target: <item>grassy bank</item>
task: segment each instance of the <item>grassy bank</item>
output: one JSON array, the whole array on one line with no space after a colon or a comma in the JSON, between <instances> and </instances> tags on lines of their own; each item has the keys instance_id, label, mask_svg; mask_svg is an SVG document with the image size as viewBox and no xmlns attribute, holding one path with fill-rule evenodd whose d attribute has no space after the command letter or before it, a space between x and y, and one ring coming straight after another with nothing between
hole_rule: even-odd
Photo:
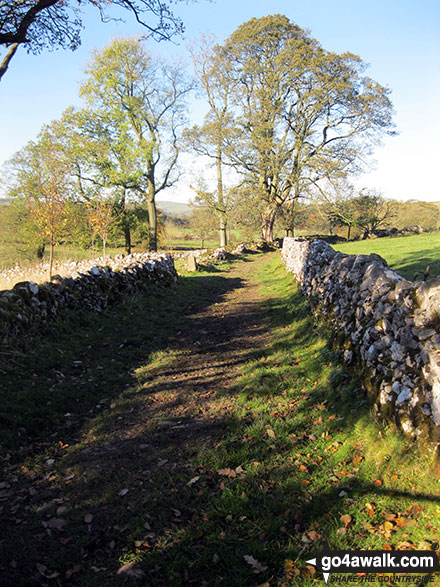
<instances>
[{"instance_id":1,"label":"grassy bank","mask_svg":"<svg viewBox=\"0 0 440 587\"><path fill-rule=\"evenodd\" d=\"M424 272L427 266L430 266L430 271L433 275L440 276L440 232L435 232L401 237L392 237L361 241L357 241L333 245L333 248L347 254L366 254L375 253L380 255L386 260L390 267L406 278L412 280L421 278L420 272Z\"/></svg>"}]
</instances>

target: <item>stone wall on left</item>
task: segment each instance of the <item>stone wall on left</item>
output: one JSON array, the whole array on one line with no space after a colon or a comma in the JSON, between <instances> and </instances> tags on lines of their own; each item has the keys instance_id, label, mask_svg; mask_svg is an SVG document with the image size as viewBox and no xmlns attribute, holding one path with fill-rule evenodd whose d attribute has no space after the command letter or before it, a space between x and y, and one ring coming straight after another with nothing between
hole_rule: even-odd
<instances>
[{"instance_id":1,"label":"stone wall on left","mask_svg":"<svg viewBox=\"0 0 440 587\"><path fill-rule=\"evenodd\" d=\"M81 271L81 266L77 267L75 276L68 277L54 276L51 281L39 284L29 281L16 283L12 289L0 291L0 341L4 343L9 341L32 326L43 326L60 319L69 312L91 312L98 313L103 311L124 295L140 290L147 290L156 286L169 285L178 280L172 256L161 253L135 253L130 255L120 255L106 259L105 264L90 266Z\"/></svg>"}]
</instances>

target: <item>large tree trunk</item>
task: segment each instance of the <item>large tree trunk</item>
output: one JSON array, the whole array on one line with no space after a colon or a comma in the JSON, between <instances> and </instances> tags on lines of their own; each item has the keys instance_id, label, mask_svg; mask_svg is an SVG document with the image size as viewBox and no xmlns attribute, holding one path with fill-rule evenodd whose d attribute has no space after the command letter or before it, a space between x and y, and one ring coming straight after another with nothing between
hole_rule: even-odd
<instances>
[{"instance_id":1,"label":"large tree trunk","mask_svg":"<svg viewBox=\"0 0 440 587\"><path fill-rule=\"evenodd\" d=\"M127 223L126 225L125 223L124 228L125 247L127 254L131 254L132 247L131 238L131 233L130 228Z\"/></svg>"},{"instance_id":2,"label":"large tree trunk","mask_svg":"<svg viewBox=\"0 0 440 587\"><path fill-rule=\"evenodd\" d=\"M261 236L263 241L268 242L273 242L273 230L277 209L272 207L267 207L261 215L262 224L261 229Z\"/></svg>"},{"instance_id":3,"label":"large tree trunk","mask_svg":"<svg viewBox=\"0 0 440 587\"><path fill-rule=\"evenodd\" d=\"M217 177L217 197L220 207L224 208L224 195L223 190L222 167L222 146L220 142L218 145L216 161ZM219 218L220 222L219 225L219 229L220 247L226 247L228 242L227 235L227 219L226 212L219 212Z\"/></svg>"},{"instance_id":4,"label":"large tree trunk","mask_svg":"<svg viewBox=\"0 0 440 587\"><path fill-rule=\"evenodd\" d=\"M156 189L155 188L154 166L151 161L148 164L148 172L147 176L148 188L148 201L147 206L149 218L149 250L154 252L157 251L157 212L155 202Z\"/></svg>"},{"instance_id":5,"label":"large tree trunk","mask_svg":"<svg viewBox=\"0 0 440 587\"><path fill-rule=\"evenodd\" d=\"M227 233L227 222L226 215L222 213L220 215L219 225L219 229L220 247L226 247L228 242Z\"/></svg>"},{"instance_id":6,"label":"large tree trunk","mask_svg":"<svg viewBox=\"0 0 440 587\"><path fill-rule=\"evenodd\" d=\"M152 200L149 199L147 205L148 209L149 221L149 250L155 252L153 251L157 251L157 213L155 204L154 199Z\"/></svg>"},{"instance_id":7,"label":"large tree trunk","mask_svg":"<svg viewBox=\"0 0 440 587\"><path fill-rule=\"evenodd\" d=\"M123 188L121 203L122 213L122 227L124 235L125 243L125 247L127 254L131 254L132 245L131 242L131 232L128 217L127 219L126 200L126 190L127 189Z\"/></svg>"}]
</instances>

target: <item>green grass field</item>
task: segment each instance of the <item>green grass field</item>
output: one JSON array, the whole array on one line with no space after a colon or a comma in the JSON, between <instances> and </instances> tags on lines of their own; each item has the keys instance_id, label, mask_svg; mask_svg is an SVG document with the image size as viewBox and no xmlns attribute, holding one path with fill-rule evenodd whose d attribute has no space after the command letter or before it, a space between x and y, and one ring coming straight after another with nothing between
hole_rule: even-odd
<instances>
[{"instance_id":1,"label":"green grass field","mask_svg":"<svg viewBox=\"0 0 440 587\"><path fill-rule=\"evenodd\" d=\"M415 273L419 271L423 272L429 265L431 274L440 276L440 232L400 237L383 238L371 240L349 242L333 245L334 249L347 254L365 254L376 253L385 259L390 267L409 280L421 279L420 274Z\"/></svg>"}]
</instances>

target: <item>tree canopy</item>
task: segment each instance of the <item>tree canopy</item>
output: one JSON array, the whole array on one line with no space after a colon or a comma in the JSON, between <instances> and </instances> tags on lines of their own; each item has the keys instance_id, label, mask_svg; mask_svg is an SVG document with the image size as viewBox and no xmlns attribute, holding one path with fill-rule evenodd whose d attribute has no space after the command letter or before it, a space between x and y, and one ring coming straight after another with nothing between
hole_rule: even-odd
<instances>
[{"instance_id":1,"label":"tree canopy","mask_svg":"<svg viewBox=\"0 0 440 587\"><path fill-rule=\"evenodd\" d=\"M341 176L359 169L362 159L384 133L392 133L392 105L389 98L389 90L364 75L365 65L359 57L350 53L337 54L326 50L304 30L281 14L252 19L239 27L217 51L218 58L222 60L228 71L228 84L234 79L232 119L227 152L230 162L242 172L264 203L262 214L262 238L271 241L274 219L278 209L287 199L298 198L324 178Z\"/></svg>"},{"instance_id":2,"label":"tree canopy","mask_svg":"<svg viewBox=\"0 0 440 587\"><path fill-rule=\"evenodd\" d=\"M183 22L170 10L171 1L167 0L88 0L82 3L78 0L0 0L0 44L6 48L6 53L0 67L0 80L4 74L18 47L23 44L28 52L39 53L44 48L54 49L59 47L74 50L81 44L81 31L83 27L82 8L87 3L95 7L99 12L103 23L112 19L109 8L118 7L127 10L145 30L147 34L158 40L169 39L183 31Z\"/></svg>"},{"instance_id":3,"label":"tree canopy","mask_svg":"<svg viewBox=\"0 0 440 587\"><path fill-rule=\"evenodd\" d=\"M122 157L126 170L125 180L131 180L133 189L142 197L147 200L150 226L150 250L157 250L157 217L155 198L160 191L172 185L176 180L177 161L180 150L179 139L186 120L186 96L193 88L180 63L161 60L147 52L140 39L132 38L116 39L101 51L93 53L93 59L87 70L88 77L81 90L93 111L93 115L107 129L108 147L113 153L107 164L109 170ZM124 166L117 165L121 170L116 174L120 182Z\"/></svg>"}]
</instances>

